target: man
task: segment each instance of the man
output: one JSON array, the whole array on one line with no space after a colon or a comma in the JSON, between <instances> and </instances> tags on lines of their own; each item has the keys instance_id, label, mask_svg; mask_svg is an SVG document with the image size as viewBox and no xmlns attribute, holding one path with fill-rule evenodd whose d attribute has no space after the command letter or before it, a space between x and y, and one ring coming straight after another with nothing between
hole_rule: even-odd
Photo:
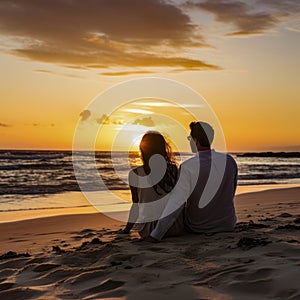
<instances>
[{"instance_id":1,"label":"man","mask_svg":"<svg viewBox=\"0 0 300 300\"><path fill-rule=\"evenodd\" d=\"M185 231L196 233L209 233L233 231L236 221L235 209L233 200L237 184L237 165L233 158L228 154L217 152L210 148L214 137L214 130L208 123L202 122L192 122L190 125L190 134L189 138L192 151L197 153L194 157L182 163L180 169L180 177L175 187L172 191L166 207L155 228L146 240L154 242L160 241L171 226L181 218L183 213Z\"/></svg>"}]
</instances>

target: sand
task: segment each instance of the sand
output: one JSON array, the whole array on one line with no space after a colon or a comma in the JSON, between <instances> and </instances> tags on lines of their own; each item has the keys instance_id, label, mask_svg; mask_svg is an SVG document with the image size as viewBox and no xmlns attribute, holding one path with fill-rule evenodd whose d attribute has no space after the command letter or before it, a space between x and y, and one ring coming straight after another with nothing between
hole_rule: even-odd
<instances>
[{"instance_id":1,"label":"sand","mask_svg":"<svg viewBox=\"0 0 300 300\"><path fill-rule=\"evenodd\" d=\"M130 235L121 235L116 232L124 224L99 213L89 213L72 215L47 217L0 224L0 299L152 299L250 299L300 299L300 288L299 284L300 272L300 188L290 188L252 192L238 195L235 200L238 218L238 223L235 232L210 235L196 235L188 234L181 237L164 239L161 243L138 242L135 231Z\"/></svg>"}]
</instances>

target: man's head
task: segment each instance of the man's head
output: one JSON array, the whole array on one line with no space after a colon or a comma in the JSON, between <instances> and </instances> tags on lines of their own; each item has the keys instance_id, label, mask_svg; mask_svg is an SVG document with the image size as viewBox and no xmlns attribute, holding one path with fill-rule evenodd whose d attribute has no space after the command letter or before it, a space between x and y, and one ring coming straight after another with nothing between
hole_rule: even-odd
<instances>
[{"instance_id":1,"label":"man's head","mask_svg":"<svg viewBox=\"0 0 300 300\"><path fill-rule=\"evenodd\" d=\"M201 151L210 149L212 143L214 138L214 129L208 123L204 122L191 122L189 126L190 126L190 131L191 129L190 136L191 136L190 143L192 151L193 152Z\"/></svg>"}]
</instances>

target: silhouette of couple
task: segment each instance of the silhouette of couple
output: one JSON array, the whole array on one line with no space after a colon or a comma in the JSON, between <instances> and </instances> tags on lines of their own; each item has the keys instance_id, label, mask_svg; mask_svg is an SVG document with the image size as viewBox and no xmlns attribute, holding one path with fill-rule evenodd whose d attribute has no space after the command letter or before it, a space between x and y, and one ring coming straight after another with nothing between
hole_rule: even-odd
<instances>
[{"instance_id":1,"label":"silhouette of couple","mask_svg":"<svg viewBox=\"0 0 300 300\"><path fill-rule=\"evenodd\" d=\"M157 242L165 237L181 235L185 232L198 233L211 233L233 231L236 221L236 215L233 201L237 183L237 164L229 154L217 152L211 148L214 136L214 130L207 122L191 122L190 127L190 133L189 138L191 149L196 155L183 162L178 170L177 165L170 147L163 136L158 132L146 132L141 141L140 148L143 164L129 172L129 181L133 203L131 208L127 225L120 233L127 234L133 229L137 229L142 239L151 242ZM146 185L140 184L145 177L151 183L151 173L161 168L164 174L153 184ZM156 154L162 155L165 166L151 163L151 157Z\"/></svg>"}]
</instances>

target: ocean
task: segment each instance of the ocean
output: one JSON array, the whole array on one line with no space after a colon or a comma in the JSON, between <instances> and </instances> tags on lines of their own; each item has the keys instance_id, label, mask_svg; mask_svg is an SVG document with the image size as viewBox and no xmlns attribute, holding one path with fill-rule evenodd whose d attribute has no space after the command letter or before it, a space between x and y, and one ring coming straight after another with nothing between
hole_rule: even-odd
<instances>
[{"instance_id":1,"label":"ocean","mask_svg":"<svg viewBox=\"0 0 300 300\"><path fill-rule=\"evenodd\" d=\"M72 151L56 151L0 150L0 211L7 211L11 210L24 209L22 203L26 203L30 198L33 204L32 199L43 199L41 196L80 191L80 188L77 183L73 168L72 155ZM300 152L282 152L278 153L266 152L262 153L232 153L231 155L236 159L239 171L238 182L238 186L253 185L284 184L300 184ZM81 187L86 191L91 192L109 188L111 190L129 190L128 185L119 178L127 178L128 168L128 160L131 166L135 166L141 163L138 153L131 153L129 159L128 153L122 152L115 153L113 163L110 152L96 152L95 157L96 165L99 173L105 185L99 185L99 178L91 175L91 153L87 152L76 152L76 159L80 162L81 182ZM193 155L190 153L184 153L181 157L182 162ZM44 207L40 202L36 207ZM118 170L118 176L115 172L116 167Z\"/></svg>"}]
</instances>

